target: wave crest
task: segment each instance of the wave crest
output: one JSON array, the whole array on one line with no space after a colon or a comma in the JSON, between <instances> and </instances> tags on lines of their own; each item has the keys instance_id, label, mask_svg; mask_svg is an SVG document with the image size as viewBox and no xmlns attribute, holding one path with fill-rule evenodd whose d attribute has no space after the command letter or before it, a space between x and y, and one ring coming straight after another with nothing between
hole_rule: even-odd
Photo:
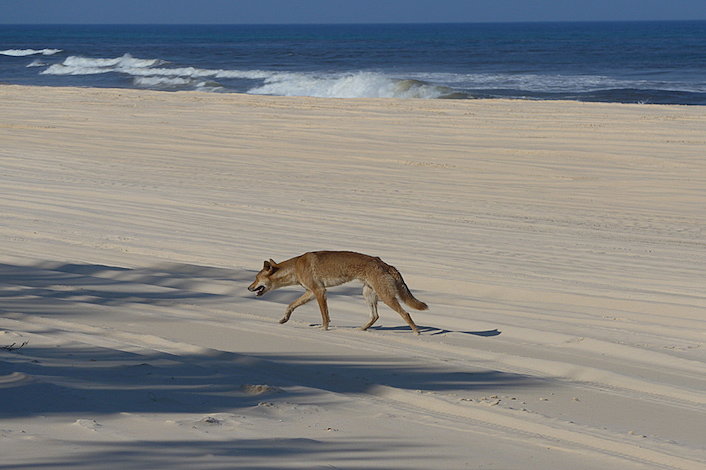
<instances>
[{"instance_id":1,"label":"wave crest","mask_svg":"<svg viewBox=\"0 0 706 470\"><path fill-rule=\"evenodd\" d=\"M451 88L413 79L403 79L393 78L380 73L370 72L357 72L346 74L327 76L319 76L303 74L275 74L265 80L263 85L250 89L247 93L289 96L305 96L335 98L414 98L429 99L453 97L458 97L462 94Z\"/></svg>"},{"instance_id":2,"label":"wave crest","mask_svg":"<svg viewBox=\"0 0 706 470\"><path fill-rule=\"evenodd\" d=\"M25 66L29 68L34 67L42 67L47 65L48 64L44 62L39 59L35 59L30 63Z\"/></svg>"},{"instance_id":3,"label":"wave crest","mask_svg":"<svg viewBox=\"0 0 706 470\"><path fill-rule=\"evenodd\" d=\"M135 58L129 54L124 54L123 56L111 59L92 58L73 56L68 57L64 60L63 65L69 67L74 67L78 68L85 67L89 68L96 67L101 68L105 67L110 68L145 68L166 63L159 59L143 59Z\"/></svg>"},{"instance_id":4,"label":"wave crest","mask_svg":"<svg viewBox=\"0 0 706 470\"><path fill-rule=\"evenodd\" d=\"M0 51L0 54L8 56L21 57L40 54L43 55L53 55L63 51L60 49L52 49L46 48L41 50L33 49L9 49Z\"/></svg>"},{"instance_id":5,"label":"wave crest","mask_svg":"<svg viewBox=\"0 0 706 470\"><path fill-rule=\"evenodd\" d=\"M122 72L130 74L130 70L146 69L166 62L159 59L141 59L132 57L129 53L117 58L108 59L73 56L67 57L62 63L52 65L42 72L42 74L57 75L87 75L114 72Z\"/></svg>"}]
</instances>

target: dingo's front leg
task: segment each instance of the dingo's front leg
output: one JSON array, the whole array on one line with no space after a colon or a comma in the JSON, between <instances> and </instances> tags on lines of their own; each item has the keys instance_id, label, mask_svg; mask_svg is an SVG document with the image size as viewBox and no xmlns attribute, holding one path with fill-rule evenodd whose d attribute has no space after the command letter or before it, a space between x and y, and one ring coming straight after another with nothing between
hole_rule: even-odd
<instances>
[{"instance_id":1,"label":"dingo's front leg","mask_svg":"<svg viewBox=\"0 0 706 470\"><path fill-rule=\"evenodd\" d=\"M322 328L327 331L331 320L330 319L327 304L326 296L326 292L325 288L321 287L314 290L314 294L316 297L320 310L322 317Z\"/></svg>"},{"instance_id":2,"label":"dingo's front leg","mask_svg":"<svg viewBox=\"0 0 706 470\"><path fill-rule=\"evenodd\" d=\"M283 317L279 322L281 324L285 323L289 320L294 309L308 302L314 298L314 293L307 289L306 292L293 302L289 305Z\"/></svg>"}]
</instances>

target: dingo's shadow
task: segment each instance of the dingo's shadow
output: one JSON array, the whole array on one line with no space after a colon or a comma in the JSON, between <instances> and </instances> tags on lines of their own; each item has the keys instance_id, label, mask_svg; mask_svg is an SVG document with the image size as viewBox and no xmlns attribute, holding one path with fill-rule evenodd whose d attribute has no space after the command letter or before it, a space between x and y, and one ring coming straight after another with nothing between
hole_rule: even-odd
<instances>
[{"instance_id":1,"label":"dingo's shadow","mask_svg":"<svg viewBox=\"0 0 706 470\"><path fill-rule=\"evenodd\" d=\"M462 331L443 329L426 326L418 326L420 333L430 335L439 335L451 333L455 333L478 336L485 337L492 337L500 335L501 331L497 329L482 331ZM409 326L404 326L387 327L381 326L372 326L369 330L384 331L409 331Z\"/></svg>"}]
</instances>

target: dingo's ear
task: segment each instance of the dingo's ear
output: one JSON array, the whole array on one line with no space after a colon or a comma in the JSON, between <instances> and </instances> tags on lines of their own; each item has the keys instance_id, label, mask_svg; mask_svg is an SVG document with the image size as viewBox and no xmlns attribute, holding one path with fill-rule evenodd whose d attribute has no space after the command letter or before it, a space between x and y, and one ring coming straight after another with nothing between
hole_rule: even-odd
<instances>
[{"instance_id":1,"label":"dingo's ear","mask_svg":"<svg viewBox=\"0 0 706 470\"><path fill-rule=\"evenodd\" d=\"M277 269L276 263L271 259L268 261L264 261L263 269L268 272L272 273L273 272Z\"/></svg>"}]
</instances>

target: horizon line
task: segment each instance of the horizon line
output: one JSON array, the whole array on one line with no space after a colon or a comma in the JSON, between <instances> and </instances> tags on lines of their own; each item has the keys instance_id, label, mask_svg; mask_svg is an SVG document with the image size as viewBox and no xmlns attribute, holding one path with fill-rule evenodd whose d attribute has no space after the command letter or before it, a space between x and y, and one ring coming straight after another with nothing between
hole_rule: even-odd
<instances>
[{"instance_id":1,"label":"horizon line","mask_svg":"<svg viewBox=\"0 0 706 470\"><path fill-rule=\"evenodd\" d=\"M22 23L4 23L0 22L0 26L331 26L354 25L434 25L491 24L543 24L582 23L633 23L676 22L706 22L706 18L701 19L621 19L615 20L611 19L603 20L527 20L505 21L443 21L421 22L392 22L384 21L362 22L294 22L290 23L280 22L269 23L265 22L253 22L235 23L201 22L193 23L171 22L160 23L148 22L118 22L114 23L96 22L64 23L60 22Z\"/></svg>"}]
</instances>

